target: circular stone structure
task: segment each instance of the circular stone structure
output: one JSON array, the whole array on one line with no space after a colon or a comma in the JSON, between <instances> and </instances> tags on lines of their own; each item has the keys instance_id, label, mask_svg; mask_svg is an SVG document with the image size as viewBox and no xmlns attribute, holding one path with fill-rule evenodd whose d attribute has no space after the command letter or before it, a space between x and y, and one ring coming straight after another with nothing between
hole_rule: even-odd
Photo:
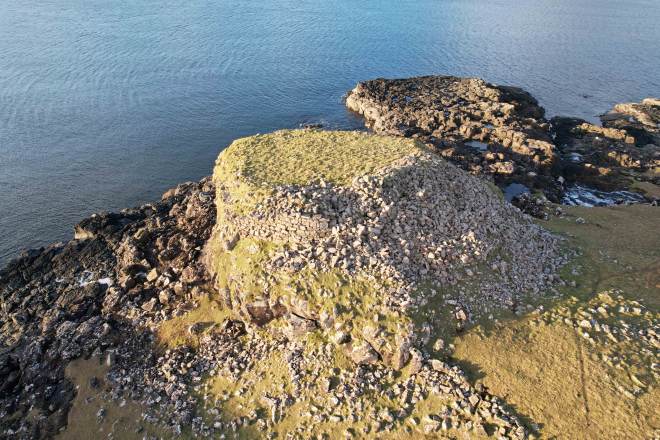
<instances>
[{"instance_id":1,"label":"circular stone structure","mask_svg":"<svg viewBox=\"0 0 660 440\"><path fill-rule=\"evenodd\" d=\"M400 370L419 349L427 347L439 328L449 323L455 326L492 307L512 308L524 295L541 295L561 281L555 273L568 259L559 252L558 240L502 199L496 189L435 155L413 139L391 138L356 132L336 132L313 130L292 130L238 140L219 155L214 172L218 221L207 247L208 265L223 302L246 323L268 327L273 333L294 340L319 326L357 364L381 362Z\"/></svg>"}]
</instances>

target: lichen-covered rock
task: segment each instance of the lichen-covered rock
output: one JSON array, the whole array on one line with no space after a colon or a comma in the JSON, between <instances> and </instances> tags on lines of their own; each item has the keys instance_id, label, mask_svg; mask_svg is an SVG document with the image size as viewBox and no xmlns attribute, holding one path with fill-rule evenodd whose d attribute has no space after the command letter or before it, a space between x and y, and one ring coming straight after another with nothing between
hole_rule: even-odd
<instances>
[{"instance_id":1,"label":"lichen-covered rock","mask_svg":"<svg viewBox=\"0 0 660 440\"><path fill-rule=\"evenodd\" d=\"M359 341L356 341L351 344L347 346L345 351L348 356L358 365L368 364L372 364L378 361L378 355L368 342L363 340Z\"/></svg>"}]
</instances>

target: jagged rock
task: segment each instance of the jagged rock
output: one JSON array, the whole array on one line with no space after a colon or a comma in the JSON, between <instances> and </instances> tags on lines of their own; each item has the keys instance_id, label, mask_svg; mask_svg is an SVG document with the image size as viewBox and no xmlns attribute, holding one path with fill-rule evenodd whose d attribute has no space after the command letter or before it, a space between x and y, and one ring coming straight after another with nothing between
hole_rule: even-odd
<instances>
[{"instance_id":1,"label":"jagged rock","mask_svg":"<svg viewBox=\"0 0 660 440\"><path fill-rule=\"evenodd\" d=\"M286 313L283 317L285 324L282 330L284 334L289 341L295 341L307 333L314 330L316 326L315 322L301 317L291 313Z\"/></svg>"},{"instance_id":2,"label":"jagged rock","mask_svg":"<svg viewBox=\"0 0 660 440\"><path fill-rule=\"evenodd\" d=\"M20 428L24 438L51 438L67 423L67 409L75 393L71 383L63 377L68 361L84 355L101 356L102 351L113 343L119 343L122 350L131 348L133 343L127 332L139 339L131 325L121 321L127 312L126 304L157 293L151 290L160 273L167 273L170 264L179 272L189 265L195 267L188 271L197 283L205 276L194 248L201 247L210 234L215 217L215 205L212 198L202 198L197 195L202 190L212 194L213 185L209 177L200 182L180 185L173 196L161 201L114 214L103 212L81 221L75 226L76 240L27 252L0 270L0 291L6 311L14 310L1 319L7 324L0 335L6 343L5 352L40 368L27 368L28 364L14 368L12 362L0 366L0 397L4 411L27 411L30 407L47 408L47 413ZM164 231L185 238L177 239L187 251L181 253L164 268L156 257L166 242ZM3 419L3 433L19 428L23 418L15 416L12 422ZM179 202L195 208L182 213L174 208ZM105 360L114 369L117 362L113 351ZM141 355L151 351L151 340L138 350ZM144 273L155 268L155 278L147 279ZM47 336L29 342L27 337L34 334ZM16 407L8 408L3 398L16 403ZM55 383L59 391L51 396L50 390ZM131 357L119 360L125 367ZM99 320L107 312L110 321ZM33 389L29 395L21 392L27 388ZM145 321L141 317L135 324ZM150 241L156 235L158 240Z\"/></svg>"},{"instance_id":3,"label":"jagged rock","mask_svg":"<svg viewBox=\"0 0 660 440\"><path fill-rule=\"evenodd\" d=\"M567 183L571 184L575 182L585 183L605 191L626 190L631 184L629 177L630 171L643 172L660 166L660 112L657 107L646 103L642 104L620 104L616 106L616 111L605 114L601 118L603 126L599 127L577 118L555 117L550 121L552 134L559 149ZM657 180L646 178L657 185Z\"/></svg>"},{"instance_id":4,"label":"jagged rock","mask_svg":"<svg viewBox=\"0 0 660 440\"><path fill-rule=\"evenodd\" d=\"M414 375L418 373L422 370L423 366L423 356L421 352L415 348L411 348L410 351L411 356L412 356L409 369L409 375Z\"/></svg>"},{"instance_id":5,"label":"jagged rock","mask_svg":"<svg viewBox=\"0 0 660 440\"><path fill-rule=\"evenodd\" d=\"M434 370L440 372L445 372L449 371L449 368L448 364L436 359L431 359L429 362Z\"/></svg>"},{"instance_id":6,"label":"jagged rock","mask_svg":"<svg viewBox=\"0 0 660 440\"><path fill-rule=\"evenodd\" d=\"M342 331L337 331L331 335L331 339L335 344L340 345L345 343L348 342L348 341L350 337L350 333Z\"/></svg>"},{"instance_id":7,"label":"jagged rock","mask_svg":"<svg viewBox=\"0 0 660 440\"><path fill-rule=\"evenodd\" d=\"M403 79L376 79L359 83L356 88L350 91L346 100L347 107L364 115L367 120L367 126L379 133L394 136L414 137L434 147L444 156L466 169L475 173L493 173L497 179L509 181L513 179L530 187L554 189L553 177L559 170L559 159L543 118L544 111L530 94L518 88L491 85L480 79L459 78L446 76L426 76ZM487 146L489 152L500 154L505 161L483 166L483 154L474 146L474 140Z\"/></svg>"},{"instance_id":8,"label":"jagged rock","mask_svg":"<svg viewBox=\"0 0 660 440\"><path fill-rule=\"evenodd\" d=\"M144 228L141 228L136 232L134 236L133 236L136 243L141 244L145 243L149 239L149 235L148 231Z\"/></svg>"},{"instance_id":9,"label":"jagged rock","mask_svg":"<svg viewBox=\"0 0 660 440\"><path fill-rule=\"evenodd\" d=\"M153 310L155 306L156 306L157 302L156 298L153 298L148 301L144 303L141 307L144 310L148 312L154 311Z\"/></svg>"},{"instance_id":10,"label":"jagged rock","mask_svg":"<svg viewBox=\"0 0 660 440\"><path fill-rule=\"evenodd\" d=\"M368 342L363 340L361 341L355 341L346 348L346 353L357 365L368 364L372 364L378 361L378 355Z\"/></svg>"},{"instance_id":11,"label":"jagged rock","mask_svg":"<svg viewBox=\"0 0 660 440\"><path fill-rule=\"evenodd\" d=\"M196 335L200 333L202 331L204 324L203 322L199 322L192 325L188 328L188 332L192 335Z\"/></svg>"},{"instance_id":12,"label":"jagged rock","mask_svg":"<svg viewBox=\"0 0 660 440\"><path fill-rule=\"evenodd\" d=\"M153 282L159 278L159 274L157 270L157 269L153 268L147 275L147 281Z\"/></svg>"}]
</instances>

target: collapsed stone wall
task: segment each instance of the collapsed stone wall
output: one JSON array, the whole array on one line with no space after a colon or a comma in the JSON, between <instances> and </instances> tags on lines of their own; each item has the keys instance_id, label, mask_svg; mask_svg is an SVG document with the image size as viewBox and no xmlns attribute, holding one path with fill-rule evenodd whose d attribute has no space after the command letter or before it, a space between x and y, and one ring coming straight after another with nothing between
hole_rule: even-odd
<instances>
[{"instance_id":1,"label":"collapsed stone wall","mask_svg":"<svg viewBox=\"0 0 660 440\"><path fill-rule=\"evenodd\" d=\"M218 204L218 224L211 240L228 242L224 250L229 250L241 236L288 244L275 251L263 266L268 273L337 270L348 278L365 277L377 291L376 306L367 313L388 319L414 312L429 301L432 294L418 290L421 282L430 281L434 286L455 285L466 279L474 286L459 294L456 315L460 320L469 319L473 310L486 306L512 307L522 294L538 295L563 282L556 273L568 258L560 252L558 239L545 231L509 204L500 200L485 183L432 154L403 157L381 170L355 177L350 185L333 185L321 180L306 186L273 188L272 195L262 200L247 214L239 215L228 210L231 205ZM346 353L357 363L373 363L380 359L397 370L409 361L411 348L425 339L418 332L429 333L430 327L419 329L404 322L395 334L385 334L378 325L357 328L338 315L312 309L306 300L293 295L271 296L266 288L258 298L249 298L238 283L230 288L221 287L221 299L245 322L263 325L282 317L285 321L281 334L293 341L316 326L323 328L334 343L346 346ZM239 202L240 196L219 184L218 198Z\"/></svg>"}]
</instances>

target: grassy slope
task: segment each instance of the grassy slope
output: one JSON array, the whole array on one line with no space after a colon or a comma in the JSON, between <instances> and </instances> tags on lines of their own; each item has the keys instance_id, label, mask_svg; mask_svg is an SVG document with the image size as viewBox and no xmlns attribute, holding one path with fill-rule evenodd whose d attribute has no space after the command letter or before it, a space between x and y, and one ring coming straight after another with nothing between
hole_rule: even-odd
<instances>
[{"instance_id":1,"label":"grassy slope","mask_svg":"<svg viewBox=\"0 0 660 440\"><path fill-rule=\"evenodd\" d=\"M646 306L652 315L636 316L626 313L613 313L607 318L599 317L598 322L619 326L622 319L627 323L639 323L642 329L649 319L660 319L660 262L658 257L660 209L648 206L621 206L606 208L566 208L567 213L577 216L541 222L555 232L568 238L569 246L581 248L583 254L578 262L582 267L582 273L575 277L567 268L565 278L577 280L578 288L564 287L568 300L546 301L545 313L522 316L491 329L475 328L457 339L455 357L466 369L472 378L481 380L493 394L500 396L523 417L538 425L540 438L569 438L592 439L648 438L660 425L660 383L651 373L650 364L660 359L642 352L643 345L639 339L614 343L596 332L589 332L595 343L585 339L583 329L575 329L564 322L565 317L578 318L578 310L587 310L609 302L616 311L620 305L634 307L635 300ZM641 393L632 398L624 392L641 388ZM603 361L603 356L619 359L612 362ZM583 217L587 222L583 224L573 220Z\"/></svg>"}]
</instances>

